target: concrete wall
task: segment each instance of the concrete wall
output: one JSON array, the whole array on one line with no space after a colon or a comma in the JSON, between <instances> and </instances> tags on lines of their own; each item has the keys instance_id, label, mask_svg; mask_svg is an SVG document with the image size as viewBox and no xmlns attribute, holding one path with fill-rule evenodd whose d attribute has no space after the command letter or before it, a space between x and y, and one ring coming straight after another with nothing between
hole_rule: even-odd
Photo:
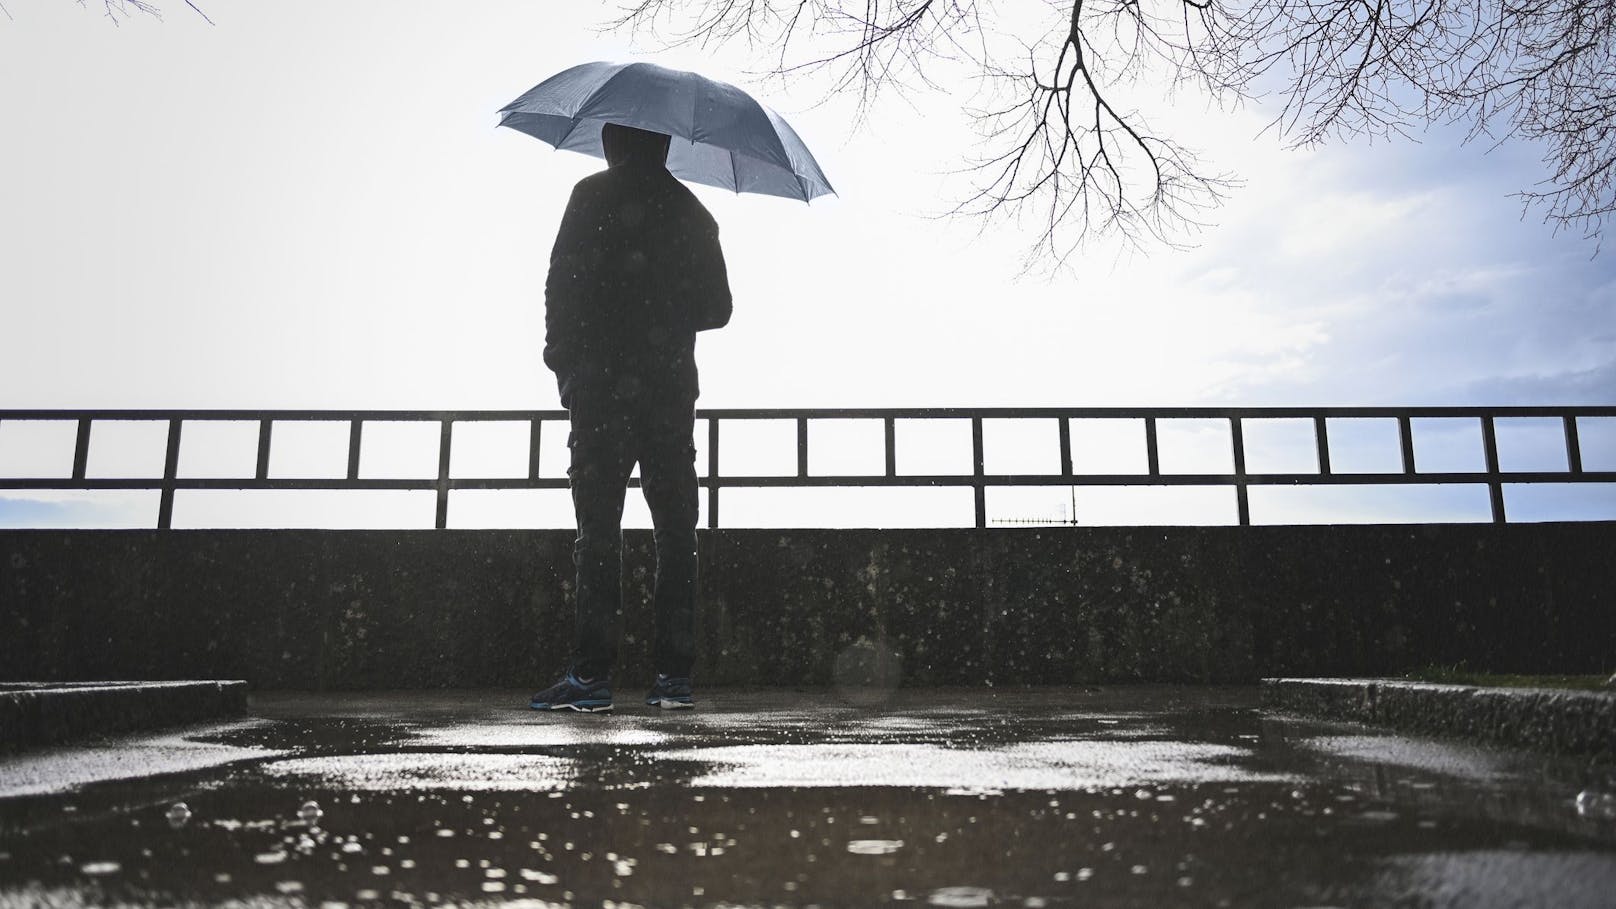
<instances>
[{"instance_id":1,"label":"concrete wall","mask_svg":"<svg viewBox=\"0 0 1616 909\"><path fill-rule=\"evenodd\" d=\"M974 530L703 530L700 684L831 684L837 657L861 639L882 641L901 657L905 684L1041 684L1139 680L1240 682L1266 675L1384 675L1431 663L1467 661L1472 668L1527 672L1606 672L1616 667L1616 523L1212 528L1029 528ZM571 531L38 531L0 531L0 680L243 678L260 688L399 688L445 686L538 686L564 668L571 631ZM648 532L629 532L625 552L625 637L618 677L635 685L649 672L648 592L653 570Z\"/></svg>"}]
</instances>

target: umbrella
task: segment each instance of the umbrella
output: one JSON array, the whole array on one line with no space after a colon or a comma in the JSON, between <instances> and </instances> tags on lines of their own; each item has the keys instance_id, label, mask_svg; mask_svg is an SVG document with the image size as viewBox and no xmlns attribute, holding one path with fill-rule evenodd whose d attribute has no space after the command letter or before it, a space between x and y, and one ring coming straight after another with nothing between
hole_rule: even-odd
<instances>
[{"instance_id":1,"label":"umbrella","mask_svg":"<svg viewBox=\"0 0 1616 909\"><path fill-rule=\"evenodd\" d=\"M681 179L741 192L759 193L806 201L834 191L808 149L785 119L736 87L692 73L651 64L594 62L572 67L545 80L502 109L500 123L564 149L604 157L600 133L607 122L673 135L667 162L668 170Z\"/></svg>"}]
</instances>

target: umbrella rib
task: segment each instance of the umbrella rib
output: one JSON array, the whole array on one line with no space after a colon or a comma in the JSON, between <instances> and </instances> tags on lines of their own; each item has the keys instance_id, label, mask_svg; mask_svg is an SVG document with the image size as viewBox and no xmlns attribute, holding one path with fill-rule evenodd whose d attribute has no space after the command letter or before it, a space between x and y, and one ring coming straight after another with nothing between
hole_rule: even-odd
<instances>
[{"instance_id":1,"label":"umbrella rib","mask_svg":"<svg viewBox=\"0 0 1616 909\"><path fill-rule=\"evenodd\" d=\"M554 146L559 151L566 141L576 130L582 121L578 117L573 117L568 119L570 124L566 132L557 140Z\"/></svg>"},{"instance_id":2,"label":"umbrella rib","mask_svg":"<svg viewBox=\"0 0 1616 909\"><path fill-rule=\"evenodd\" d=\"M731 159L732 171L732 182L734 191L738 196L740 193L738 171L738 163L736 154L733 150L729 150L729 155Z\"/></svg>"}]
</instances>

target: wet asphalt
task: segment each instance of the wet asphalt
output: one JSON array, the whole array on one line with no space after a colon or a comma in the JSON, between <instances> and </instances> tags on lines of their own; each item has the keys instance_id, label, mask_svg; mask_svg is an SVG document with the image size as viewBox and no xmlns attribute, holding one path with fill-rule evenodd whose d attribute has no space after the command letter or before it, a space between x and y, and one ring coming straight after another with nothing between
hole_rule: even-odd
<instances>
[{"instance_id":1,"label":"wet asphalt","mask_svg":"<svg viewBox=\"0 0 1616 909\"><path fill-rule=\"evenodd\" d=\"M621 690L615 715L537 714L525 708L527 692L256 695L254 719L0 757L0 906L361 906L365 905L674 906L1616 906L1616 770L1527 753L1436 742L1261 712L1251 688L1124 687L1100 689L831 691L704 691L695 712L656 712Z\"/></svg>"}]
</instances>

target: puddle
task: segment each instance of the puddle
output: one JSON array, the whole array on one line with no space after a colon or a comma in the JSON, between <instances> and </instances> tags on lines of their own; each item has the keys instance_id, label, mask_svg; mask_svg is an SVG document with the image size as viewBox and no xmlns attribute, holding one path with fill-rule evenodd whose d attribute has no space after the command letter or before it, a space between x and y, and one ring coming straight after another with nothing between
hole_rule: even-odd
<instances>
[{"instance_id":1,"label":"puddle","mask_svg":"<svg viewBox=\"0 0 1616 909\"><path fill-rule=\"evenodd\" d=\"M1616 821L1606 809L1616 779L1604 771L1477 749L1439 747L1344 727L1267 717L1221 689L1196 710L1197 689L1089 693L1076 711L1067 692L1021 692L1009 697L903 691L882 710L809 705L794 691L711 698L694 714L672 717L626 709L613 718L538 714L511 709L505 696L461 693L259 698L272 720L0 759L0 906L334 906L407 905L773 906L1368 905L1593 905L1616 888Z\"/></svg>"}]
</instances>

